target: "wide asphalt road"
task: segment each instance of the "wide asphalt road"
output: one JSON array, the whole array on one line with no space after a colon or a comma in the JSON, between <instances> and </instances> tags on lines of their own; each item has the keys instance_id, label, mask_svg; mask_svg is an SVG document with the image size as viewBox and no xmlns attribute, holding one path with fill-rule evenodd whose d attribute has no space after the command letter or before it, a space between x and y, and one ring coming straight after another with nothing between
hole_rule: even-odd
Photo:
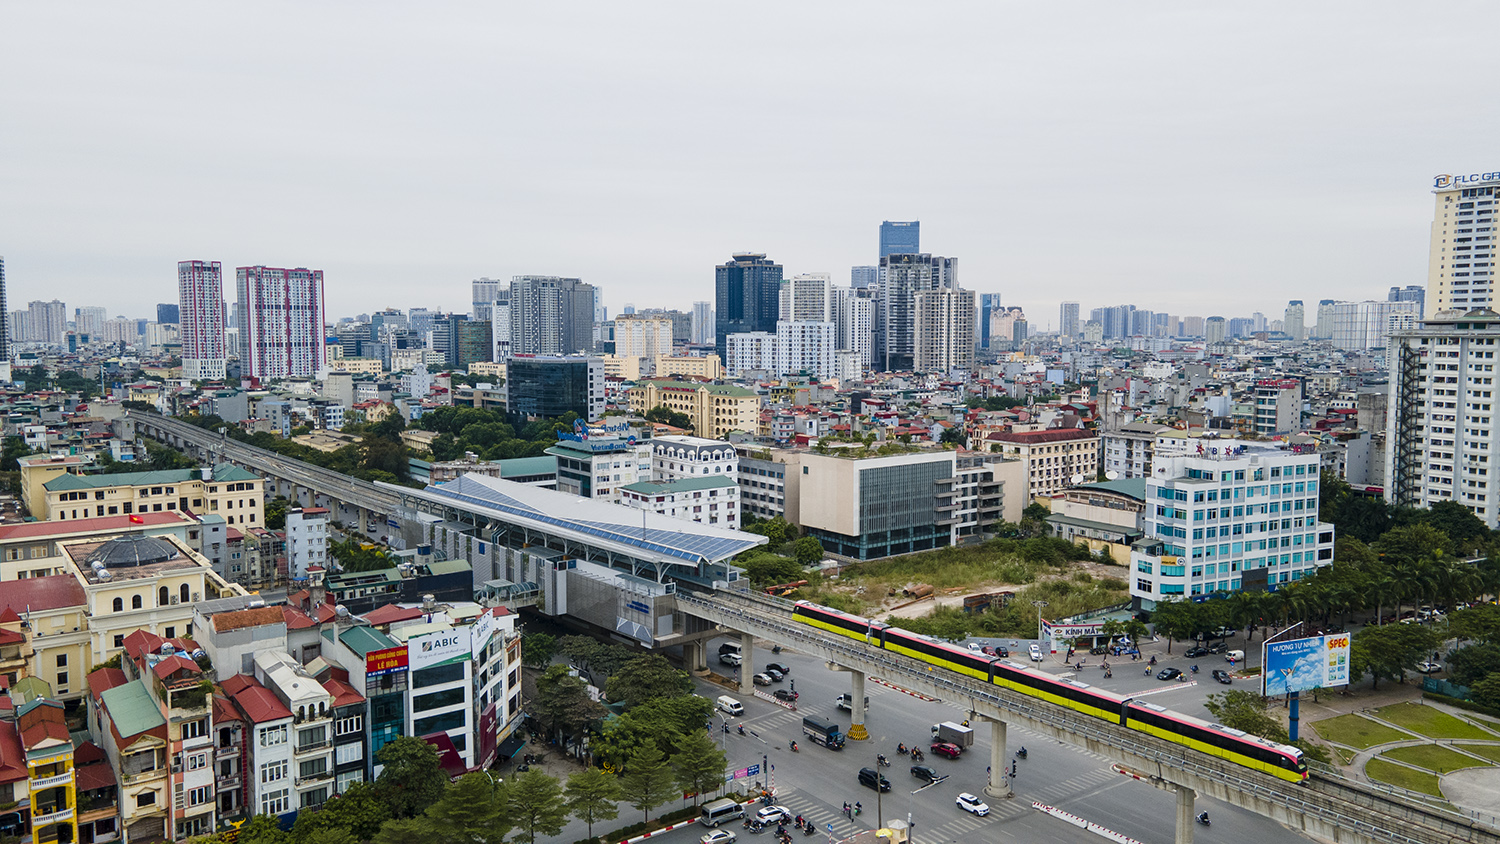
<instances>
[{"instance_id":1,"label":"wide asphalt road","mask_svg":"<svg viewBox=\"0 0 1500 844\"><path fill-rule=\"evenodd\" d=\"M832 671L821 661L788 651L776 654L757 648L750 662L758 672L770 660L790 666L788 679L770 688L794 688L799 694L798 712L700 680L698 692L711 699L727 693L744 703L745 717L729 720L730 734L721 732L722 716L715 715L715 737L724 744L734 769L764 763L773 769L758 779L775 785L778 803L817 822L820 835L795 838L822 844L829 823L836 839L876 825L877 793L857 783L858 768L875 766L877 754L885 753L893 766L882 770L893 786L878 802L886 820L913 820L913 840L922 844L986 841L1057 842L1061 844L1097 844L1100 837L1031 808L1033 801L1049 804L1143 842L1171 842L1175 831L1175 795L1113 772L1105 759L1015 728L1009 730L1010 755L1021 745L1028 747L1029 759L1017 763L1014 799L984 797L990 728L976 721L976 745L954 761L927 754L927 763L949 778L923 790L909 772L910 760L895 753L898 742L927 745L932 723L967 718L967 712L941 702L929 702L870 681L865 686L871 701L866 721L871 740L849 743L844 751L831 751L805 740L799 728L805 713L831 718L847 730L849 715L835 708L835 697L851 690L847 673ZM1214 822L1211 828L1195 827L1195 840L1241 844L1309 840L1269 819L1201 797L1195 810L1207 810ZM1125 691L1163 690L1150 698L1165 706L1200 712L1202 697L1219 685L1162 683L1142 676L1142 664L1110 661L1121 666L1112 679ZM979 794L992 808L988 818L975 817L956 808L955 797L963 791ZM695 825L653 838L665 842L695 842L707 830ZM733 675L733 667L718 663L717 646L724 639L709 643L710 665L717 673ZM840 811L845 801L864 803L864 814L852 820ZM771 843L770 834L753 835L734 823L742 841ZM792 754L787 743L795 737L801 750ZM1062 672L1057 660L1048 659L1047 669ZM743 722L748 734L741 737L733 728ZM1206 675L1210 661L1198 660Z\"/></svg>"}]
</instances>

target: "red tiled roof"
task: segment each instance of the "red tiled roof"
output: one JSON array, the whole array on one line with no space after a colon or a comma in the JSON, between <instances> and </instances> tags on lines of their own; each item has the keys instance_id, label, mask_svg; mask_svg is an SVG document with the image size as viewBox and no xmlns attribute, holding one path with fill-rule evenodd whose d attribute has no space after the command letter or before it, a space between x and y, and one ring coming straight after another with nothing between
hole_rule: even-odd
<instances>
[{"instance_id":1,"label":"red tiled roof","mask_svg":"<svg viewBox=\"0 0 1500 844\"><path fill-rule=\"evenodd\" d=\"M336 612L335 605L325 603L317 606L316 611L316 621L319 623L325 623L333 620L336 616Z\"/></svg>"},{"instance_id":2,"label":"red tiled roof","mask_svg":"<svg viewBox=\"0 0 1500 844\"><path fill-rule=\"evenodd\" d=\"M241 689L232 695L235 702L252 723L263 723L292 717L290 710L268 689L251 677L247 677Z\"/></svg>"},{"instance_id":3,"label":"red tiled roof","mask_svg":"<svg viewBox=\"0 0 1500 844\"><path fill-rule=\"evenodd\" d=\"M0 542L12 540L97 531L126 530L158 525L167 525L193 521L174 510L141 514L85 518L75 520L34 522L0 526Z\"/></svg>"},{"instance_id":4,"label":"red tiled roof","mask_svg":"<svg viewBox=\"0 0 1500 844\"><path fill-rule=\"evenodd\" d=\"M284 617L278 607L256 607L237 611L219 613L212 616L211 621L216 632L224 632L251 627L255 627L282 622Z\"/></svg>"},{"instance_id":5,"label":"red tiled roof","mask_svg":"<svg viewBox=\"0 0 1500 844\"><path fill-rule=\"evenodd\" d=\"M405 608L393 603L384 605L364 614L363 618L372 625L380 626L399 621L411 620L422 617L424 613L420 608Z\"/></svg>"},{"instance_id":6,"label":"red tiled roof","mask_svg":"<svg viewBox=\"0 0 1500 844\"><path fill-rule=\"evenodd\" d=\"M25 641L25 636L21 632L0 629L0 645L17 644Z\"/></svg>"},{"instance_id":7,"label":"red tiled roof","mask_svg":"<svg viewBox=\"0 0 1500 844\"><path fill-rule=\"evenodd\" d=\"M95 762L85 765L76 765L78 756L75 752L75 763L76 789L81 792L92 791L117 786L113 771L107 761Z\"/></svg>"},{"instance_id":8,"label":"red tiled roof","mask_svg":"<svg viewBox=\"0 0 1500 844\"><path fill-rule=\"evenodd\" d=\"M192 661L180 655L175 654L161 660L152 667L152 671L160 678L165 679L181 671L188 671L192 673L201 673L201 669Z\"/></svg>"},{"instance_id":9,"label":"red tiled roof","mask_svg":"<svg viewBox=\"0 0 1500 844\"><path fill-rule=\"evenodd\" d=\"M74 577L66 575L55 575L7 582L0 592L0 603L7 608L0 616L0 622L21 620L16 613L20 611L41 611L80 606L86 604L86 596L82 587Z\"/></svg>"},{"instance_id":10,"label":"red tiled roof","mask_svg":"<svg viewBox=\"0 0 1500 844\"><path fill-rule=\"evenodd\" d=\"M336 679L330 679L322 682L322 686L334 697L333 706L339 707L361 703L366 699L351 686Z\"/></svg>"},{"instance_id":11,"label":"red tiled roof","mask_svg":"<svg viewBox=\"0 0 1500 844\"><path fill-rule=\"evenodd\" d=\"M230 700L222 695L215 694L212 699L213 719L213 724L220 724L241 721L241 715Z\"/></svg>"},{"instance_id":12,"label":"red tiled roof","mask_svg":"<svg viewBox=\"0 0 1500 844\"><path fill-rule=\"evenodd\" d=\"M305 613L294 607L280 604L279 608L289 630L304 629L316 626L317 622Z\"/></svg>"},{"instance_id":13,"label":"red tiled roof","mask_svg":"<svg viewBox=\"0 0 1500 844\"><path fill-rule=\"evenodd\" d=\"M99 762L108 762L107 755L101 747L91 741L86 740L74 750L74 766L90 765Z\"/></svg>"},{"instance_id":14,"label":"red tiled roof","mask_svg":"<svg viewBox=\"0 0 1500 844\"><path fill-rule=\"evenodd\" d=\"M127 679L123 671L118 668L105 667L96 670L87 675L87 681L91 695L95 700L99 699L103 692L127 683Z\"/></svg>"},{"instance_id":15,"label":"red tiled roof","mask_svg":"<svg viewBox=\"0 0 1500 844\"><path fill-rule=\"evenodd\" d=\"M0 721L0 785L27 779L28 772L24 757L24 750L15 726L8 722Z\"/></svg>"}]
</instances>

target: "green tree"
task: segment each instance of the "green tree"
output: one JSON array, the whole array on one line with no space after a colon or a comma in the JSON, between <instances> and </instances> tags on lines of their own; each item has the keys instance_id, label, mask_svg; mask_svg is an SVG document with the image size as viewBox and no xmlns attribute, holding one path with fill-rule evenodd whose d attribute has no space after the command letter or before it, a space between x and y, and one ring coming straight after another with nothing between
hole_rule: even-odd
<instances>
[{"instance_id":1,"label":"green tree","mask_svg":"<svg viewBox=\"0 0 1500 844\"><path fill-rule=\"evenodd\" d=\"M1472 686L1500 666L1500 644L1490 643L1480 643L1456 649L1448 654L1447 661L1450 672L1450 681L1461 686Z\"/></svg>"},{"instance_id":2,"label":"green tree","mask_svg":"<svg viewBox=\"0 0 1500 844\"><path fill-rule=\"evenodd\" d=\"M12 472L19 471L18 458L31 455L33 451L25 443L21 437L5 437L3 445L3 452L0 452L0 471Z\"/></svg>"},{"instance_id":3,"label":"green tree","mask_svg":"<svg viewBox=\"0 0 1500 844\"><path fill-rule=\"evenodd\" d=\"M290 835L279 828L277 816L259 814L251 816L239 829L239 834L237 840L241 844L292 844L292 839Z\"/></svg>"},{"instance_id":4,"label":"green tree","mask_svg":"<svg viewBox=\"0 0 1500 844\"><path fill-rule=\"evenodd\" d=\"M1470 608L1454 611L1449 617L1449 634L1457 639L1481 642L1500 642L1500 606L1492 604L1481 604Z\"/></svg>"},{"instance_id":5,"label":"green tree","mask_svg":"<svg viewBox=\"0 0 1500 844\"><path fill-rule=\"evenodd\" d=\"M1354 635L1351 646L1351 680L1357 680L1368 672L1373 678L1372 688L1378 687L1379 679L1404 680L1406 670L1415 668L1418 662L1429 656L1440 644L1440 634L1426 626L1414 624L1394 624L1380 627L1366 628Z\"/></svg>"},{"instance_id":6,"label":"green tree","mask_svg":"<svg viewBox=\"0 0 1500 844\"><path fill-rule=\"evenodd\" d=\"M799 564L803 566L811 566L819 563L823 560L824 550L820 542L816 537L805 536L792 543L791 552Z\"/></svg>"},{"instance_id":7,"label":"green tree","mask_svg":"<svg viewBox=\"0 0 1500 844\"><path fill-rule=\"evenodd\" d=\"M688 414L673 410L663 405L658 405L645 412L645 419L650 422L668 425L678 428L689 430L693 430L694 426L691 418Z\"/></svg>"},{"instance_id":8,"label":"green tree","mask_svg":"<svg viewBox=\"0 0 1500 844\"><path fill-rule=\"evenodd\" d=\"M278 531L285 529L286 514L289 508L289 502L285 497L278 495L265 503L263 510L265 528L269 530Z\"/></svg>"},{"instance_id":9,"label":"green tree","mask_svg":"<svg viewBox=\"0 0 1500 844\"><path fill-rule=\"evenodd\" d=\"M391 816L391 810L380 788L374 783L356 782L348 785L344 791L323 804L317 811L301 811L292 830L295 839L301 844L315 831L329 829L349 832L359 841L371 840Z\"/></svg>"},{"instance_id":10,"label":"green tree","mask_svg":"<svg viewBox=\"0 0 1500 844\"><path fill-rule=\"evenodd\" d=\"M1157 634L1166 638L1168 643L1167 652L1170 656L1173 640L1190 638L1198 629L1197 604L1186 600L1159 602L1151 617Z\"/></svg>"},{"instance_id":11,"label":"green tree","mask_svg":"<svg viewBox=\"0 0 1500 844\"><path fill-rule=\"evenodd\" d=\"M566 798L565 807L572 816L587 823L589 839L593 839L592 828L595 822L615 819L618 815L617 802L623 798L623 793L616 777L592 766L580 772L570 775L566 784L565 794Z\"/></svg>"},{"instance_id":12,"label":"green tree","mask_svg":"<svg viewBox=\"0 0 1500 844\"><path fill-rule=\"evenodd\" d=\"M1435 503L1423 513L1422 517L1424 522L1442 533L1450 540L1452 551L1466 553L1472 552L1491 540L1493 533L1481 519L1470 509L1455 501L1450 500Z\"/></svg>"},{"instance_id":13,"label":"green tree","mask_svg":"<svg viewBox=\"0 0 1500 844\"><path fill-rule=\"evenodd\" d=\"M652 743L644 746L630 757L621 784L626 799L632 807L643 812L645 819L649 821L649 811L664 804L675 795L674 775L661 749Z\"/></svg>"},{"instance_id":14,"label":"green tree","mask_svg":"<svg viewBox=\"0 0 1500 844\"><path fill-rule=\"evenodd\" d=\"M542 727L548 734L559 733L565 736L579 733L591 724L602 719L605 713L603 707L589 696L586 684L580 679L570 674L570 667L554 663L537 681L537 693L530 709Z\"/></svg>"},{"instance_id":15,"label":"green tree","mask_svg":"<svg viewBox=\"0 0 1500 844\"><path fill-rule=\"evenodd\" d=\"M569 811L563 801L563 791L557 778L549 776L538 770L530 770L519 775L507 784L506 805L510 821L516 827L527 844L535 844L537 833L552 836L561 833Z\"/></svg>"},{"instance_id":16,"label":"green tree","mask_svg":"<svg viewBox=\"0 0 1500 844\"><path fill-rule=\"evenodd\" d=\"M1470 687L1471 700L1477 704L1495 709L1500 709L1500 671L1491 673Z\"/></svg>"},{"instance_id":17,"label":"green tree","mask_svg":"<svg viewBox=\"0 0 1500 844\"><path fill-rule=\"evenodd\" d=\"M300 837L293 835L293 840L300 844L359 844L366 839L357 839L349 830L328 827L316 829Z\"/></svg>"},{"instance_id":18,"label":"green tree","mask_svg":"<svg viewBox=\"0 0 1500 844\"><path fill-rule=\"evenodd\" d=\"M507 794L511 783L497 784L484 772L471 772L452 784L419 816L391 821L385 824L374 838L375 844L407 844L416 840L428 844L486 844L502 839L514 824L509 817Z\"/></svg>"},{"instance_id":19,"label":"green tree","mask_svg":"<svg viewBox=\"0 0 1500 844\"><path fill-rule=\"evenodd\" d=\"M954 424L950 427L945 428L940 436L940 444L945 445L962 446L965 444L967 437L964 425L960 422Z\"/></svg>"},{"instance_id":20,"label":"green tree","mask_svg":"<svg viewBox=\"0 0 1500 844\"><path fill-rule=\"evenodd\" d=\"M1224 692L1208 695L1204 705L1220 724L1280 743L1287 743L1288 732L1278 719L1268 713L1266 700L1257 693L1244 690L1229 690Z\"/></svg>"},{"instance_id":21,"label":"green tree","mask_svg":"<svg viewBox=\"0 0 1500 844\"><path fill-rule=\"evenodd\" d=\"M743 566L747 578L755 585L763 586L788 582L804 578L805 572L801 564L795 560L765 551L751 551L746 558L738 563Z\"/></svg>"},{"instance_id":22,"label":"green tree","mask_svg":"<svg viewBox=\"0 0 1500 844\"><path fill-rule=\"evenodd\" d=\"M540 668L549 664L555 655L557 648L556 638L546 633L536 632L525 635L522 639L522 661L524 665L534 668Z\"/></svg>"},{"instance_id":23,"label":"green tree","mask_svg":"<svg viewBox=\"0 0 1500 844\"><path fill-rule=\"evenodd\" d=\"M653 653L636 658L624 666L624 670L610 677L606 687L606 696L611 701L624 701L629 708L658 697L677 697L691 694L693 687L692 679L688 674L675 668L661 654Z\"/></svg>"},{"instance_id":24,"label":"green tree","mask_svg":"<svg viewBox=\"0 0 1500 844\"><path fill-rule=\"evenodd\" d=\"M778 516L772 519L763 521L745 528L745 532L758 534L769 538L768 546L774 549L784 544L788 539L791 528L783 517Z\"/></svg>"},{"instance_id":25,"label":"green tree","mask_svg":"<svg viewBox=\"0 0 1500 844\"><path fill-rule=\"evenodd\" d=\"M716 789L723 784L727 760L726 755L701 728L686 733L680 741L672 761L676 783L685 792L693 793L695 806L700 802L701 796Z\"/></svg>"},{"instance_id":26,"label":"green tree","mask_svg":"<svg viewBox=\"0 0 1500 844\"><path fill-rule=\"evenodd\" d=\"M376 756L384 767L376 782L383 797L395 818L414 818L442 797L448 780L439 763L439 754L435 747L416 737L402 736L384 745Z\"/></svg>"}]
</instances>

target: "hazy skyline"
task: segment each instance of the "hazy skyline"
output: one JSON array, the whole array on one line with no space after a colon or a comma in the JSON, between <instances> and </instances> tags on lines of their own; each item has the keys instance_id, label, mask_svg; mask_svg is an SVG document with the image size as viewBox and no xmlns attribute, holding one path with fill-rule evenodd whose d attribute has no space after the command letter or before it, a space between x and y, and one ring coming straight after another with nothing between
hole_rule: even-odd
<instances>
[{"instance_id":1,"label":"hazy skyline","mask_svg":"<svg viewBox=\"0 0 1500 844\"><path fill-rule=\"evenodd\" d=\"M175 299L178 260L324 269L331 316L417 306L467 311L470 279L528 274L572 275L602 287L612 315L625 303L683 309L713 297L714 267L738 251L764 252L791 274L825 271L847 285L850 265L876 263L879 221L921 219L923 250L958 257L961 286L1024 308L1035 328L1055 327L1060 300L1091 308L1127 303L1172 314L1279 317L1287 299L1383 299L1389 286L1425 285L1434 174L1500 171L1486 86L1493 76L1488 32L1500 16L1493 4L1278 3L1243 6L1076 4L601 4L467 4L151 4L10 4L0 13L8 38L0 68L0 253L6 260L10 307L52 298L138 318Z\"/></svg>"}]
</instances>

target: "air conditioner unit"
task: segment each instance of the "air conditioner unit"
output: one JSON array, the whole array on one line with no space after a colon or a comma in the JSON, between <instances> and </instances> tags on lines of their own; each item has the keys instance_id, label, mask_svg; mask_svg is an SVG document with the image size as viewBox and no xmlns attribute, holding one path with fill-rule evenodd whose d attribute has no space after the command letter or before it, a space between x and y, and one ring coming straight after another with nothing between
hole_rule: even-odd
<instances>
[{"instance_id":1,"label":"air conditioner unit","mask_svg":"<svg viewBox=\"0 0 1500 844\"><path fill-rule=\"evenodd\" d=\"M182 770L182 764L174 762L171 768L171 773L180 773Z\"/></svg>"}]
</instances>

